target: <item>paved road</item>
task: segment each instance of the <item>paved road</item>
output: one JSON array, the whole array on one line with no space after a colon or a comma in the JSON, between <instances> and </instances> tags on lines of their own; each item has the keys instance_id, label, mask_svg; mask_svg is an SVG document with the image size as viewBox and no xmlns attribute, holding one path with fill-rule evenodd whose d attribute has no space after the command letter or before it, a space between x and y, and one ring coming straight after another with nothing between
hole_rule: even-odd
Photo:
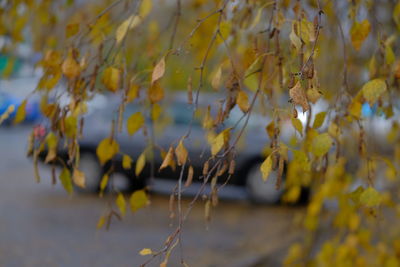
<instances>
[{"instance_id":1,"label":"paved road","mask_svg":"<svg viewBox=\"0 0 400 267\"><path fill-rule=\"evenodd\" d=\"M62 189L59 184L55 186L50 185L50 176L48 170L42 170L43 181L40 185L34 182L31 162L23 156L28 130L25 126L16 128L0 128L0 266L10 267L41 266L137 266L145 261L146 257L138 256L138 251L146 247L154 249L160 248L167 236L174 230L168 218L168 197L161 194L152 194L151 199L152 204L148 208L127 216L123 221L113 223L109 231L95 229L99 217L106 209L110 196L100 199L96 196L76 194L70 197ZM268 266L277 266L282 259L284 249L292 242L299 237L300 231L294 227L292 223L295 216L304 211L301 207L253 206L244 201L242 196L235 200L223 200L212 213L212 220L207 229L204 219L204 205L200 203L194 208L183 233L183 255L189 266L251 266L261 258L267 258ZM177 266L179 250L178 248L169 266ZM147 266L158 266L158 260ZM188 204L189 198L183 202Z\"/></svg>"}]
</instances>

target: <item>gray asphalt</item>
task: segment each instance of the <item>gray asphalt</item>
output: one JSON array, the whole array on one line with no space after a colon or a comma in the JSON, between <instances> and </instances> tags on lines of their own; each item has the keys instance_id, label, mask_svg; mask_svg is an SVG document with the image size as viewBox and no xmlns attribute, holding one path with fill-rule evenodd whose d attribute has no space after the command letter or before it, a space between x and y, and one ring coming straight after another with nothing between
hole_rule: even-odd
<instances>
[{"instance_id":1,"label":"gray asphalt","mask_svg":"<svg viewBox=\"0 0 400 267\"><path fill-rule=\"evenodd\" d=\"M151 194L151 206L134 214L129 213L122 221L114 221L109 231L96 229L97 220L104 212L114 196L107 196L101 199L93 195L75 194L69 197L59 185L51 186L49 170L40 168L43 180L39 185L34 181L32 162L25 157L26 141L29 128L20 126L11 128L0 127L0 266L10 267L39 266L138 266L148 258L137 253L143 248L150 248L154 250L161 248L166 238L175 229L168 217L168 197L162 192ZM212 212L212 221L207 225L204 218L204 203L200 202L194 207L183 232L183 257L189 266L254 266L261 258L266 266L279 266L286 248L300 236L301 230L293 225L294 218L305 211L302 207L255 206L248 203L239 191L231 190ZM176 248L168 266L178 266L180 250ZM159 266L161 260L155 260L147 266ZM191 200L188 196L183 202L185 206ZM159 188L167 188L160 183Z\"/></svg>"}]
</instances>

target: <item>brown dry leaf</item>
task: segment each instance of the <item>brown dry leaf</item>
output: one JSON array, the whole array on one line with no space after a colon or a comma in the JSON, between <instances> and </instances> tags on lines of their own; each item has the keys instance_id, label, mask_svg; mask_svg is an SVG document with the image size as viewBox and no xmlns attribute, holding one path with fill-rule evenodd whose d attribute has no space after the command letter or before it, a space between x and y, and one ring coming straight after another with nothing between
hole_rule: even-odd
<instances>
[{"instance_id":1,"label":"brown dry leaf","mask_svg":"<svg viewBox=\"0 0 400 267\"><path fill-rule=\"evenodd\" d=\"M295 86L289 90L289 93L290 97L294 104L302 106L303 110L303 112L307 112L305 111L309 110L309 106L306 95L300 83L301 82L297 82Z\"/></svg>"},{"instance_id":2,"label":"brown dry leaf","mask_svg":"<svg viewBox=\"0 0 400 267\"><path fill-rule=\"evenodd\" d=\"M219 88L221 85L222 68L220 67L219 67L216 72L212 79L211 84L213 89L215 90L219 90Z\"/></svg>"},{"instance_id":3,"label":"brown dry leaf","mask_svg":"<svg viewBox=\"0 0 400 267\"><path fill-rule=\"evenodd\" d=\"M370 32L371 28L371 26L368 20L364 20L361 22L355 22L351 28L350 32L351 38L351 42L353 46L356 50L360 49L363 43L368 36Z\"/></svg>"},{"instance_id":4,"label":"brown dry leaf","mask_svg":"<svg viewBox=\"0 0 400 267\"><path fill-rule=\"evenodd\" d=\"M162 58L157 64L154 69L152 74L152 78L151 82L152 84L159 80L161 78L162 78L165 72L165 57L162 57Z\"/></svg>"},{"instance_id":5,"label":"brown dry leaf","mask_svg":"<svg viewBox=\"0 0 400 267\"><path fill-rule=\"evenodd\" d=\"M161 170L169 166L170 166L171 162L174 160L173 157L174 150L172 146L171 146L168 151L165 157L164 158L163 162L159 169L160 170Z\"/></svg>"},{"instance_id":6,"label":"brown dry leaf","mask_svg":"<svg viewBox=\"0 0 400 267\"><path fill-rule=\"evenodd\" d=\"M184 186L187 187L189 187L191 184L193 180L194 172L194 170L192 166L189 166L188 174L187 179Z\"/></svg>"},{"instance_id":7,"label":"brown dry leaf","mask_svg":"<svg viewBox=\"0 0 400 267\"><path fill-rule=\"evenodd\" d=\"M73 171L73 175L72 179L74 183L74 184L82 188L85 188L85 174L81 171L75 168Z\"/></svg>"},{"instance_id":8,"label":"brown dry leaf","mask_svg":"<svg viewBox=\"0 0 400 267\"><path fill-rule=\"evenodd\" d=\"M161 87L159 82L154 82L150 87L148 91L148 96L151 102L152 103L154 104L155 103L162 100L164 97L164 91L162 87Z\"/></svg>"},{"instance_id":9,"label":"brown dry leaf","mask_svg":"<svg viewBox=\"0 0 400 267\"><path fill-rule=\"evenodd\" d=\"M62 65L62 71L65 76L69 79L73 79L80 75L80 71L81 72L79 63L74 59L72 50L70 50L67 57L64 61Z\"/></svg>"},{"instance_id":10,"label":"brown dry leaf","mask_svg":"<svg viewBox=\"0 0 400 267\"><path fill-rule=\"evenodd\" d=\"M214 156L222 149L224 145L228 143L230 136L230 132L231 128L228 128L219 133L213 140L211 144L211 151L213 156Z\"/></svg>"},{"instance_id":11,"label":"brown dry leaf","mask_svg":"<svg viewBox=\"0 0 400 267\"><path fill-rule=\"evenodd\" d=\"M237 97L236 102L239 107L242 111L242 112L247 113L250 107L248 97L246 93L242 90L240 90Z\"/></svg>"},{"instance_id":12,"label":"brown dry leaf","mask_svg":"<svg viewBox=\"0 0 400 267\"><path fill-rule=\"evenodd\" d=\"M184 147L183 140L181 139L178 145L175 150L175 153L177 160L178 165L180 166L185 164L187 160L188 154L188 152L186 148Z\"/></svg>"}]
</instances>

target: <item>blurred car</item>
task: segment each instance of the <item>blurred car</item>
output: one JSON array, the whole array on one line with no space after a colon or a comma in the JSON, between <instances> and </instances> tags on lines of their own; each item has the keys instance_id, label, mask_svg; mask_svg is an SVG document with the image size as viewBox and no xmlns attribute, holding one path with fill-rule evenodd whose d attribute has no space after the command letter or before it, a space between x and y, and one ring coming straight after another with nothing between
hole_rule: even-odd
<instances>
[{"instance_id":1,"label":"blurred car","mask_svg":"<svg viewBox=\"0 0 400 267\"><path fill-rule=\"evenodd\" d=\"M122 155L127 153L135 162L141 153L148 148L150 134L146 137L141 130L130 137L124 125L122 132L115 132L115 138L119 145L120 151L112 161L101 167L96 154L97 145L105 138L110 137L110 127L112 119L115 119L115 113L111 110L117 110L118 101L107 101L104 108L97 107L85 117L85 121L82 138L79 139L80 151L79 169L85 173L86 179L86 191L98 192L101 177L109 171L112 163L114 173L123 174L130 188L134 189L143 188L148 184L151 173L151 164L148 160L143 170L137 178L134 174L135 163L132 164L133 168L126 171L122 166ZM268 180L264 183L260 170L260 166L265 159L264 150L270 143L265 128L267 118L254 113L250 118L240 141L235 148L237 152L235 159L236 166L234 175L229 178L229 184L245 187L249 197L252 201L262 203L275 203L279 202L284 192L284 185L276 190L277 171L272 171ZM167 151L171 145L176 146L181 137L187 133L192 117L192 105L188 104L186 99L182 97L176 97L164 109L154 127L150 127L150 119L146 118L146 127L149 131L153 130L155 138L155 146L154 161L155 177L165 179L178 179L179 171L173 171L170 167L157 171L163 160L159 148ZM194 167L194 182L202 182L202 171L204 162L211 154L206 131L202 126L202 122L195 117L189 137L184 142L185 146L189 153L190 160L189 164ZM242 111L236 106L231 112L223 127L225 129L236 125L236 135L245 122ZM132 113L140 111L138 105L128 104L123 115L124 123ZM205 97L200 103L199 109L205 111L208 103L211 103L214 99ZM218 184L226 183L228 178L227 174L218 177ZM67 158L67 152L61 148L57 155Z\"/></svg>"}]
</instances>

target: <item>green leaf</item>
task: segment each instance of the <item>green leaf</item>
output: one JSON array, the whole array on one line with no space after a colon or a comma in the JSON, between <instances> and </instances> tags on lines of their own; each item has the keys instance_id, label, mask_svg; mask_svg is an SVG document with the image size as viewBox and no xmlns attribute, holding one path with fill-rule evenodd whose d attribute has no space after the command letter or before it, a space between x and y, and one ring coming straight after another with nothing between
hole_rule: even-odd
<instances>
[{"instance_id":1,"label":"green leaf","mask_svg":"<svg viewBox=\"0 0 400 267\"><path fill-rule=\"evenodd\" d=\"M59 178L64 188L68 194L71 194L73 191L73 187L72 182L71 175L70 171L66 168L63 168L63 169L60 174Z\"/></svg>"}]
</instances>

